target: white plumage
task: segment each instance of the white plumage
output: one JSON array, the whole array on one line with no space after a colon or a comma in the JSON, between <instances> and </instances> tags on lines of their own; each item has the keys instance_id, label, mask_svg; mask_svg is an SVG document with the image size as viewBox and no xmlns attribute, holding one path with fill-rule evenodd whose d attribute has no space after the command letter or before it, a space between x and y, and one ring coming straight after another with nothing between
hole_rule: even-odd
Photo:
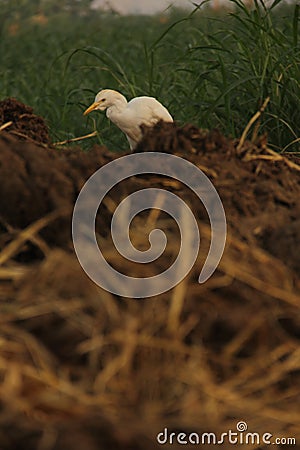
<instances>
[{"instance_id":1,"label":"white plumage","mask_svg":"<svg viewBox=\"0 0 300 450\"><path fill-rule=\"evenodd\" d=\"M134 98L128 102L126 98L120 93L114 90L104 89L97 94L94 103L84 112L84 116L95 110L105 111L108 118L119 128L124 132L129 142L131 150L133 150L142 137L142 132L140 126L143 124L150 127L155 125L158 121L162 120L166 122L173 122L173 118L165 107L153 97L149 97L143 96Z\"/></svg>"}]
</instances>

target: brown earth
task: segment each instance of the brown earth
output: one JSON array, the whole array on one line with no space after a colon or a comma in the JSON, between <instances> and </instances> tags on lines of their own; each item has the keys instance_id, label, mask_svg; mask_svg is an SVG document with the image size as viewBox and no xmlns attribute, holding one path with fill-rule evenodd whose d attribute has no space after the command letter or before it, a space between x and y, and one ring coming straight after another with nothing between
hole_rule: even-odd
<instances>
[{"instance_id":1,"label":"brown earth","mask_svg":"<svg viewBox=\"0 0 300 450\"><path fill-rule=\"evenodd\" d=\"M8 126L5 129L16 136L21 140L25 140L34 141L38 143L43 143L50 144L50 139L47 126L43 118L34 114L32 108L12 98L8 98L0 102L0 126Z\"/></svg>"},{"instance_id":2,"label":"brown earth","mask_svg":"<svg viewBox=\"0 0 300 450\"><path fill-rule=\"evenodd\" d=\"M83 272L74 254L70 231L72 208L84 182L100 167L119 156L95 145L87 154L78 147L51 147L46 123L28 107L12 99L0 102L0 125L14 122L0 131L0 402L0 450L24 447L31 449L130 449L151 450L158 447L155 436L166 427L173 432L214 432L219 435L231 429L235 432L237 421L246 421L250 432L272 433L274 437L300 437L300 255L300 158L275 155L269 148L265 137L243 143L224 137L217 131L205 132L192 125L158 124L153 130L147 130L136 151L164 151L179 155L197 165L212 181L222 199L228 224L227 245L218 270L204 285L197 284L199 265L207 252L210 236L207 216L198 199L184 186L167 178L151 176L133 178L115 187L106 198L97 218L97 230L103 239L103 252L111 264L135 276L149 276L168 267L178 246L179 236L172 220L163 215L137 218L133 224L134 240L140 244L146 241L150 228L164 228L171 238L164 254L154 265L126 264L112 249L108 228L114 208L129 193L148 186L156 186L171 190L188 202L199 221L201 244L199 259L189 276L173 290L150 299L138 300L118 298L95 286ZM250 448L264 449L269 446L259 443ZM178 449L183 446L177 443L164 447ZM211 448L207 443L200 448Z\"/></svg>"}]
</instances>

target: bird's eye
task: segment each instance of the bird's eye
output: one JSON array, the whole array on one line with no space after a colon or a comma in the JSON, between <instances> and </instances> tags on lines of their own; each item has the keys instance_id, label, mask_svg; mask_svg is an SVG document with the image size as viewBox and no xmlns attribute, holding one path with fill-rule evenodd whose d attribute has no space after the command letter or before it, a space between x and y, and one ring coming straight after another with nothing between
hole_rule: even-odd
<instances>
[{"instance_id":1,"label":"bird's eye","mask_svg":"<svg viewBox=\"0 0 300 450\"><path fill-rule=\"evenodd\" d=\"M107 100L104 98L100 100L103 102L105 102Z\"/></svg>"}]
</instances>

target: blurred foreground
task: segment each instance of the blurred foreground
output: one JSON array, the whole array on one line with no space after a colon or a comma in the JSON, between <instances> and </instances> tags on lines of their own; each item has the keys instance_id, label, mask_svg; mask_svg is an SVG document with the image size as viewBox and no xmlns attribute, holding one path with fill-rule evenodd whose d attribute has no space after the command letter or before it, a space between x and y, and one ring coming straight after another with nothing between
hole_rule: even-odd
<instances>
[{"instance_id":1,"label":"blurred foreground","mask_svg":"<svg viewBox=\"0 0 300 450\"><path fill-rule=\"evenodd\" d=\"M180 128L172 124L159 124L147 133L136 151L165 151L179 155L194 163L212 180L224 204L229 229L225 252L217 271L204 285L198 285L197 277L210 243L209 223L204 209L194 195L178 182L162 177L135 177L115 187L100 208L96 227L107 261L133 276L150 276L168 267L176 255L180 242L177 228L168 216L151 213L137 218L132 225L133 240L137 246L147 245L149 231L154 228L164 228L169 238L166 250L156 263L149 265L127 264L113 248L109 233L111 217L115 208L128 193L150 186L158 186L173 191L188 203L199 220L201 249L198 262L190 275L173 290L154 298L139 300L117 298L93 284L80 267L73 250L70 228L72 207L85 180L101 166L118 156L97 145L85 153L78 147L53 149L43 119L34 115L30 108L11 99L0 103L0 125L8 124L0 133L1 216L0 221L0 394L0 450L24 447L38 450L63 449L106 450L110 449L151 450L159 447L155 436L166 427L170 431L192 433L235 431L237 422L245 421L250 432L300 439L300 313L300 204L300 174L299 157L281 157L269 150L266 138L257 138L240 146L238 140L229 140L216 131L205 132L191 125ZM255 443L246 447L263 449L269 446ZM182 448L176 443L165 448ZM201 448L211 448L206 442Z\"/></svg>"}]
</instances>

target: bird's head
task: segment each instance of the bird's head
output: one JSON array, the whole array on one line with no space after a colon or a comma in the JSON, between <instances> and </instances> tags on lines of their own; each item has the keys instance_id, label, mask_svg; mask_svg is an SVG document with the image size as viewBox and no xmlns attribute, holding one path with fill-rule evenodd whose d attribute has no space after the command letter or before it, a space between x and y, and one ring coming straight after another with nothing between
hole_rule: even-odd
<instances>
[{"instance_id":1,"label":"bird's head","mask_svg":"<svg viewBox=\"0 0 300 450\"><path fill-rule=\"evenodd\" d=\"M104 89L99 92L96 96L94 102L85 110L83 114L86 115L90 113L91 111L96 110L104 111L108 108L115 105L118 105L119 103L126 104L127 102L126 98L120 93L116 91L108 89Z\"/></svg>"}]
</instances>

